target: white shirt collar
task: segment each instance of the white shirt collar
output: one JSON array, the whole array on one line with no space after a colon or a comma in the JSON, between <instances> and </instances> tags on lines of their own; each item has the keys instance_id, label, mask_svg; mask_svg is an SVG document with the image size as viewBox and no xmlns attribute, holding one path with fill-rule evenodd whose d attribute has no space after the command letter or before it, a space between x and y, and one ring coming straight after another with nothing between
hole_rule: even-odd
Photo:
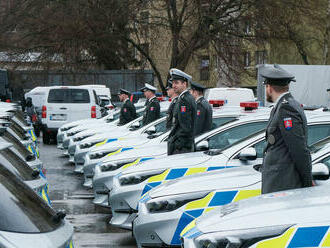
<instances>
[{"instance_id":1,"label":"white shirt collar","mask_svg":"<svg viewBox=\"0 0 330 248\"><path fill-rule=\"evenodd\" d=\"M180 97L186 92L189 90L187 89L183 91L179 96Z\"/></svg>"},{"instance_id":2,"label":"white shirt collar","mask_svg":"<svg viewBox=\"0 0 330 248\"><path fill-rule=\"evenodd\" d=\"M199 102L197 101L203 97L204 96L201 96L197 98L196 101L197 102Z\"/></svg>"},{"instance_id":3,"label":"white shirt collar","mask_svg":"<svg viewBox=\"0 0 330 248\"><path fill-rule=\"evenodd\" d=\"M127 98L124 100L124 104L125 103L131 99Z\"/></svg>"},{"instance_id":4,"label":"white shirt collar","mask_svg":"<svg viewBox=\"0 0 330 248\"><path fill-rule=\"evenodd\" d=\"M155 96L154 96L151 98L147 100L150 101L155 98L157 97Z\"/></svg>"}]
</instances>

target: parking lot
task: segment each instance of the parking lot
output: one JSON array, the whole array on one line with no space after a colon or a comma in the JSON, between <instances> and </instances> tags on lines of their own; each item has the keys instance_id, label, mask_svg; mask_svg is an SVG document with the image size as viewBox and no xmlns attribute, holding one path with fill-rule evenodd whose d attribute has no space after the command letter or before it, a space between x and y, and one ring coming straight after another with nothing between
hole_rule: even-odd
<instances>
[{"instance_id":1,"label":"parking lot","mask_svg":"<svg viewBox=\"0 0 330 248\"><path fill-rule=\"evenodd\" d=\"M131 232L112 227L108 223L111 217L111 210L96 206L92 203L93 195L92 191L85 189L82 185L83 177L73 173L74 166L68 162L68 159L61 154L61 151L56 148L55 144L49 145L45 145L39 141L40 153L40 157L47 171L47 176L49 183L49 195L53 205L56 210L65 209L67 214L67 219L73 224L75 232L74 235L74 243L75 247L116 247L127 248L136 247L135 242Z\"/></svg>"}]
</instances>

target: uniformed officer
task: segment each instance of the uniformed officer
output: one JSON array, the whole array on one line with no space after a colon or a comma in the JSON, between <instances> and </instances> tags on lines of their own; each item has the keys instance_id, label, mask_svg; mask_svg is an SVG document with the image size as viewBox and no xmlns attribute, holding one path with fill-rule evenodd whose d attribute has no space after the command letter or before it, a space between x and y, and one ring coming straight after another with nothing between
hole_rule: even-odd
<instances>
[{"instance_id":1,"label":"uniformed officer","mask_svg":"<svg viewBox=\"0 0 330 248\"><path fill-rule=\"evenodd\" d=\"M179 96L174 108L173 115L173 122L170 134L168 140L168 155L191 152L194 151L195 144L194 143L194 134L196 114L196 103L193 97L189 92L188 88L188 84L191 80L191 76L187 74L180 70L174 68L170 70L172 85L173 89Z\"/></svg>"},{"instance_id":2,"label":"uniformed officer","mask_svg":"<svg viewBox=\"0 0 330 248\"><path fill-rule=\"evenodd\" d=\"M190 91L193 97L195 98L197 106L197 112L195 128L195 133L194 131L195 136L197 136L211 130L212 126L212 107L204 97L204 91L206 87L195 82L191 82L191 89Z\"/></svg>"},{"instance_id":3,"label":"uniformed officer","mask_svg":"<svg viewBox=\"0 0 330 248\"><path fill-rule=\"evenodd\" d=\"M168 97L172 98L171 99L171 103L169 107L167 112L166 125L167 130L171 129L173 120L173 112L175 104L176 103L178 98L178 94L175 92L174 91L172 87L172 81L170 80L168 80L168 84L166 88Z\"/></svg>"},{"instance_id":4,"label":"uniformed officer","mask_svg":"<svg viewBox=\"0 0 330 248\"><path fill-rule=\"evenodd\" d=\"M123 104L120 111L119 121L118 125L123 125L133 120L137 117L136 113L136 109L133 103L129 100L130 92L124 89L120 89L119 93L118 93L120 101L124 103Z\"/></svg>"},{"instance_id":5,"label":"uniformed officer","mask_svg":"<svg viewBox=\"0 0 330 248\"><path fill-rule=\"evenodd\" d=\"M144 87L139 90L142 91L147 99L147 102L142 121L143 126L144 125L146 125L160 118L160 105L158 100L155 95L156 89L155 87L147 83L146 82Z\"/></svg>"},{"instance_id":6,"label":"uniformed officer","mask_svg":"<svg viewBox=\"0 0 330 248\"><path fill-rule=\"evenodd\" d=\"M307 147L307 121L303 110L301 106L292 96L289 92L289 82L294 81L294 76L278 66L265 67L261 72L261 76L265 78L267 101L275 104L272 110L266 132L267 146L266 146L262 170L262 194L278 191L312 186L311 161L310 153Z\"/></svg>"}]
</instances>

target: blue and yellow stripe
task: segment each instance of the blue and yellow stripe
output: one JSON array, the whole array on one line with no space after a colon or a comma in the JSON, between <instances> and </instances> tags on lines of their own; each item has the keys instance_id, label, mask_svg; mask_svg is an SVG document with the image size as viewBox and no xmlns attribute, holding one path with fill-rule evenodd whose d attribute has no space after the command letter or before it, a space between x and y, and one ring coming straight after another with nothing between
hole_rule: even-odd
<instances>
[{"instance_id":1,"label":"blue and yellow stripe","mask_svg":"<svg viewBox=\"0 0 330 248\"><path fill-rule=\"evenodd\" d=\"M121 148L117 150L106 155L106 157L112 156L125 151L126 151L134 149L131 147L127 147L129 148Z\"/></svg>"},{"instance_id":2,"label":"blue and yellow stripe","mask_svg":"<svg viewBox=\"0 0 330 248\"><path fill-rule=\"evenodd\" d=\"M112 139L106 139L101 142L100 142L96 144L95 143L95 147L98 147L103 145L109 143L121 140L125 140L125 138L114 138Z\"/></svg>"},{"instance_id":3,"label":"blue and yellow stripe","mask_svg":"<svg viewBox=\"0 0 330 248\"><path fill-rule=\"evenodd\" d=\"M162 173L158 175L149 178L142 192L141 196L142 196L153 188L158 186L168 181L186 176L192 175L200 173L227 168L231 168L228 166L229 167L223 166L215 166L213 167L202 167L182 168L178 168L168 169L166 170Z\"/></svg>"},{"instance_id":4,"label":"blue and yellow stripe","mask_svg":"<svg viewBox=\"0 0 330 248\"><path fill-rule=\"evenodd\" d=\"M49 197L49 187L47 183L45 186L46 187L43 187L40 191L39 189L39 194L41 198L51 206L51 204L52 206L51 201Z\"/></svg>"},{"instance_id":5,"label":"blue and yellow stripe","mask_svg":"<svg viewBox=\"0 0 330 248\"><path fill-rule=\"evenodd\" d=\"M73 241L71 240L67 246L64 248L74 248Z\"/></svg>"},{"instance_id":6,"label":"blue and yellow stripe","mask_svg":"<svg viewBox=\"0 0 330 248\"><path fill-rule=\"evenodd\" d=\"M217 207L241 200L257 196L261 194L261 189L253 189L249 190L242 190L222 191L218 191L212 192L203 198L195 201L190 202L185 205L184 212L181 216L171 242L172 245L180 245L180 235L183 236L195 234L196 230L194 230L195 226L194 220L198 217L205 213L209 212Z\"/></svg>"}]
</instances>

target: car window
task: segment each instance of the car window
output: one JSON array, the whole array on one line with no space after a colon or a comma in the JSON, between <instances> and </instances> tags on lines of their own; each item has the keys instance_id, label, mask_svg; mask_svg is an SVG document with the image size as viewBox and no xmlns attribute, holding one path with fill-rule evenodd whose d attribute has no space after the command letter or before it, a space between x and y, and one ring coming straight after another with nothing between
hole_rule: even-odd
<instances>
[{"instance_id":1,"label":"car window","mask_svg":"<svg viewBox=\"0 0 330 248\"><path fill-rule=\"evenodd\" d=\"M263 158L264 152L265 147L266 149L267 141L265 139L257 143L253 146L255 148L257 156L257 158Z\"/></svg>"},{"instance_id":2,"label":"car window","mask_svg":"<svg viewBox=\"0 0 330 248\"><path fill-rule=\"evenodd\" d=\"M260 131L265 129L267 124L267 122L256 122L254 123L249 123L233 127L227 130L221 132L213 136L208 139L209 145L209 149L225 149L236 143L241 141L247 137Z\"/></svg>"},{"instance_id":3,"label":"car window","mask_svg":"<svg viewBox=\"0 0 330 248\"><path fill-rule=\"evenodd\" d=\"M48 103L90 103L90 99L89 92L87 89L52 89L49 91L48 98Z\"/></svg>"},{"instance_id":4,"label":"car window","mask_svg":"<svg viewBox=\"0 0 330 248\"><path fill-rule=\"evenodd\" d=\"M12 124L9 128L22 140L24 140L26 136L25 137L25 133L20 131L20 130L17 129L16 125L13 125L13 121Z\"/></svg>"},{"instance_id":5,"label":"car window","mask_svg":"<svg viewBox=\"0 0 330 248\"><path fill-rule=\"evenodd\" d=\"M221 126L228 123L233 121L237 119L234 117L219 117L217 118L213 118L212 121L212 128L211 128L212 130Z\"/></svg>"},{"instance_id":6,"label":"car window","mask_svg":"<svg viewBox=\"0 0 330 248\"><path fill-rule=\"evenodd\" d=\"M163 132L167 131L166 126L166 122L165 120L155 125L156 134L157 133L165 133Z\"/></svg>"},{"instance_id":7,"label":"car window","mask_svg":"<svg viewBox=\"0 0 330 248\"><path fill-rule=\"evenodd\" d=\"M49 232L54 230L64 223L61 221L57 223L53 221L53 219L56 213L30 188L28 187L5 167L0 164L0 192L1 196L0 207L0 231L27 233L40 233Z\"/></svg>"},{"instance_id":8,"label":"car window","mask_svg":"<svg viewBox=\"0 0 330 248\"><path fill-rule=\"evenodd\" d=\"M330 137L326 137L326 138L319 141L310 145L309 144L309 149L312 154L317 152L327 145L329 142L330 144Z\"/></svg>"},{"instance_id":9,"label":"car window","mask_svg":"<svg viewBox=\"0 0 330 248\"><path fill-rule=\"evenodd\" d=\"M330 125L328 124L324 124L322 125L312 125L308 126L308 146L309 146L329 136L330 136Z\"/></svg>"},{"instance_id":10,"label":"car window","mask_svg":"<svg viewBox=\"0 0 330 248\"><path fill-rule=\"evenodd\" d=\"M330 168L330 156L329 156L325 158L320 162L323 163L327 166L328 166L329 170Z\"/></svg>"},{"instance_id":11,"label":"car window","mask_svg":"<svg viewBox=\"0 0 330 248\"><path fill-rule=\"evenodd\" d=\"M18 111L15 113L15 117L22 123L27 126L29 125L24 117L24 113L20 111Z\"/></svg>"},{"instance_id":12,"label":"car window","mask_svg":"<svg viewBox=\"0 0 330 248\"><path fill-rule=\"evenodd\" d=\"M36 179L32 176L33 172L33 169L23 160L9 148L5 148L7 149L0 150L0 162L14 173L20 175L20 176L24 181L28 181Z\"/></svg>"}]
</instances>

